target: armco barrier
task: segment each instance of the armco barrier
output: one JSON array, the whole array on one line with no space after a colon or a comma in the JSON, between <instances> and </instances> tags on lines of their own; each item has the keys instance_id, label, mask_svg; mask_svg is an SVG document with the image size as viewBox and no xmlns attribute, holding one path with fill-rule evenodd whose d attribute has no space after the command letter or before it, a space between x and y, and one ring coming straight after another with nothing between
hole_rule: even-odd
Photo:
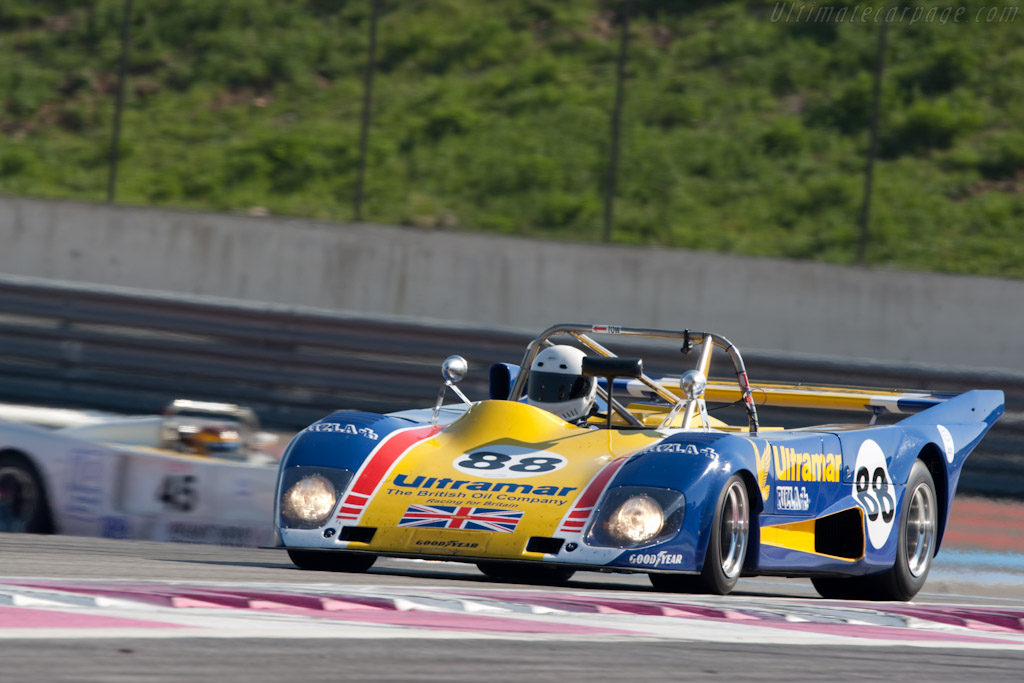
<instances>
[{"instance_id":1,"label":"armco barrier","mask_svg":"<svg viewBox=\"0 0 1024 683\"><path fill-rule=\"evenodd\" d=\"M10 277L0 279L0 393L4 400L35 401L121 411L154 412L176 397L237 402L253 406L265 421L282 426L300 426L343 406L385 411L430 401L439 389L441 360L458 349L475 368L485 368L495 359L518 361L529 336L392 320L376 320L287 307L144 293L68 283L45 283ZM466 381L470 391L485 392L487 372L476 372Z\"/></svg>"},{"instance_id":2,"label":"armco barrier","mask_svg":"<svg viewBox=\"0 0 1024 683\"><path fill-rule=\"evenodd\" d=\"M359 317L320 310L6 276L0 276L0 400L140 413L157 412L171 400L182 397L239 403L253 407L267 425L297 429L340 407L384 411L432 404L440 384L440 362L454 352L466 357L472 369L462 388L474 399L487 395L487 370L492 362L518 362L534 331L496 330L412 320ZM748 350L743 353L752 380L793 380L954 391L994 387L1006 391L1008 414L983 442L982 452L1000 461L987 460L993 486L1005 485L1007 470L1024 469L1024 430L1016 416L1024 412L1024 376L1013 373L963 371ZM835 420L829 413L763 411L763 422L780 424ZM686 361L663 350L644 360L670 367L681 367Z\"/></svg>"}]
</instances>

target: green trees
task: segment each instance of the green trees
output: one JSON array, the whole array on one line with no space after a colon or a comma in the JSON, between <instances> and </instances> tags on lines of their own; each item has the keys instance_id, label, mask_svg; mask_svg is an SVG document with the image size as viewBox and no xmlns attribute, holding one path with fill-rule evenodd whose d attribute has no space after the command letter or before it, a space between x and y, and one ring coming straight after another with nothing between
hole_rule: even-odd
<instances>
[{"instance_id":1,"label":"green trees","mask_svg":"<svg viewBox=\"0 0 1024 683\"><path fill-rule=\"evenodd\" d=\"M772 20L776 3L756 1L675 2L634 0L613 239L617 243L657 244L839 262L855 260L860 187L866 147L876 24ZM562 239L599 240L615 72L618 0L382 0L363 216L370 221L449 229L485 230ZM345 222L352 214L370 1L145 0L135 2L117 199L129 203L243 211L259 205L274 213ZM970 22L890 24L869 264L1021 277L1024 218L1024 86L1020 21L974 21L981 0L961 0ZM5 0L0 12L0 192L102 200L120 42L121 0Z\"/></svg>"}]
</instances>

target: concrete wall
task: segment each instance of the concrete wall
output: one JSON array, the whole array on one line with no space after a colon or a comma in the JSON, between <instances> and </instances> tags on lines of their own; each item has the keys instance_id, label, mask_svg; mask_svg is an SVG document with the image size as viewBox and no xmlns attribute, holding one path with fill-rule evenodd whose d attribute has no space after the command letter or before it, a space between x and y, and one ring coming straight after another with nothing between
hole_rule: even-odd
<instances>
[{"instance_id":1,"label":"concrete wall","mask_svg":"<svg viewBox=\"0 0 1024 683\"><path fill-rule=\"evenodd\" d=\"M0 269L2 273L319 307L361 313L410 316L538 330L556 322L599 322L628 326L704 329L724 334L742 348L1024 371L1024 281L940 275L729 256L683 250L554 243L504 237L359 224L329 224L289 219L211 214L0 196Z\"/></svg>"}]
</instances>

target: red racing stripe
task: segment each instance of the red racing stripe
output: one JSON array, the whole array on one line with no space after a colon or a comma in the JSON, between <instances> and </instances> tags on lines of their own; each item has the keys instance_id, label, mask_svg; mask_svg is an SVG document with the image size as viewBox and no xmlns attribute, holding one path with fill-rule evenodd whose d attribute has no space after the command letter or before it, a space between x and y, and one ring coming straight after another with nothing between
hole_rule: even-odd
<instances>
[{"instance_id":1,"label":"red racing stripe","mask_svg":"<svg viewBox=\"0 0 1024 683\"><path fill-rule=\"evenodd\" d=\"M565 532L577 532L581 529L575 525L584 526L577 521L577 519L589 517L600 496L611 479L621 466L628 460L630 456L625 456L617 459L603 468L594 478L577 501L572 511L565 516L559 530Z\"/></svg>"},{"instance_id":2,"label":"red racing stripe","mask_svg":"<svg viewBox=\"0 0 1024 683\"><path fill-rule=\"evenodd\" d=\"M427 425L419 427L391 432L384 440L369 456L356 476L355 482L344 500L344 507L338 517L353 518L361 513L383 478L400 457L416 444L437 434L443 427L439 425Z\"/></svg>"}]
</instances>

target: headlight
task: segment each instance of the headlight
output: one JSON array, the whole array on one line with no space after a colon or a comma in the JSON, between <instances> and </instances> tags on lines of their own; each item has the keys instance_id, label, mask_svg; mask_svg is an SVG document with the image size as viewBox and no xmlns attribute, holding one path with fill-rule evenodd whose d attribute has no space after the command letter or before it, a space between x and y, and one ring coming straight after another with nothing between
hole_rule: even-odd
<instances>
[{"instance_id":1,"label":"headlight","mask_svg":"<svg viewBox=\"0 0 1024 683\"><path fill-rule=\"evenodd\" d=\"M622 543L631 545L645 542L657 536L661 531L664 525L664 513L661 506L651 497L644 495L637 495L629 498L616 508L610 515L608 519L608 533L614 539Z\"/></svg>"},{"instance_id":2,"label":"headlight","mask_svg":"<svg viewBox=\"0 0 1024 683\"><path fill-rule=\"evenodd\" d=\"M598 547L635 548L649 546L664 542L678 534L682 527L686 503L683 493L674 489L632 485L624 485L611 488L602 496L584 539L585 544Z\"/></svg>"},{"instance_id":3,"label":"headlight","mask_svg":"<svg viewBox=\"0 0 1024 683\"><path fill-rule=\"evenodd\" d=\"M311 475L305 477L294 484L283 494L281 501L281 516L309 525L320 526L325 522L333 510L336 502L335 487L328 479L319 475Z\"/></svg>"}]
</instances>

